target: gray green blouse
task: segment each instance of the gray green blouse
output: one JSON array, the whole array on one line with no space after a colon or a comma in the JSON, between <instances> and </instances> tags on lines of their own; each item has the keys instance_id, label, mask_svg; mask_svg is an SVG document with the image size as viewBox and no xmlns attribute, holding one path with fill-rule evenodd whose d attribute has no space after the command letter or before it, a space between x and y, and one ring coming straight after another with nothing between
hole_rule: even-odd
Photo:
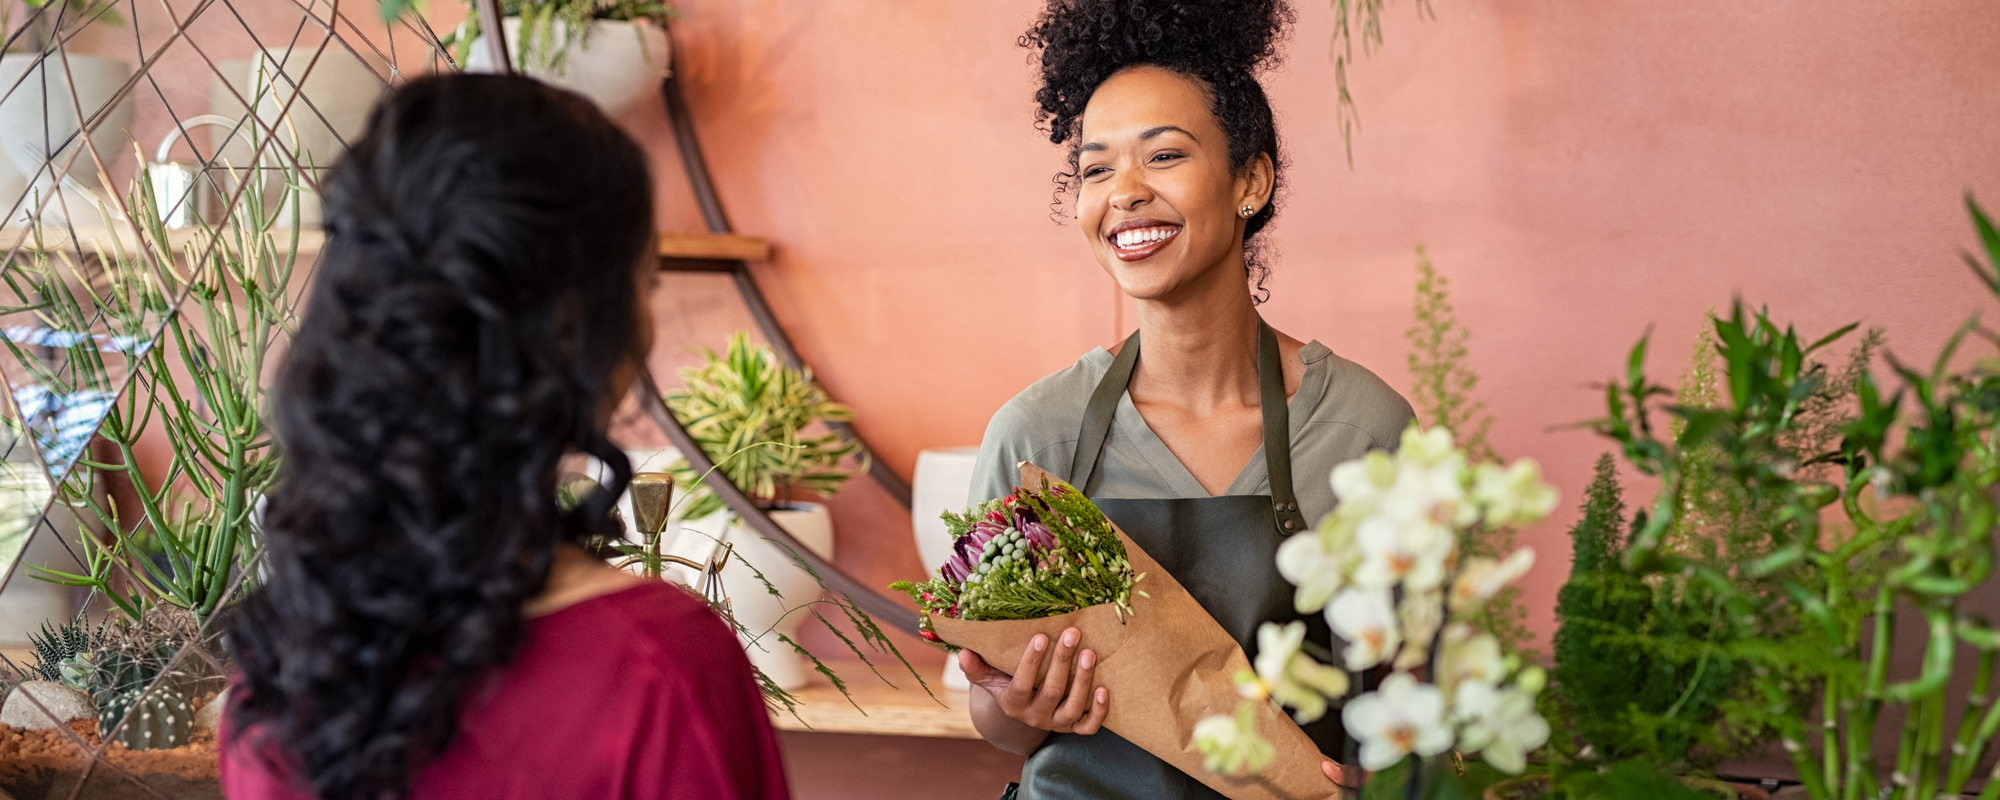
<instances>
[{"instance_id":1,"label":"gray green blouse","mask_svg":"<svg viewBox=\"0 0 2000 800\"><path fill-rule=\"evenodd\" d=\"M1315 522L1335 505L1329 479L1333 467L1373 449L1393 449L1414 414L1407 400L1368 369L1338 356L1317 341L1306 344L1299 353L1306 367L1299 388L1288 403L1295 489L1304 518ZM1087 401L1114 358L1101 346L1082 356L1075 364L1035 382L999 409L988 425L976 463L968 502L974 504L1006 495L1015 486L1019 461L1030 461L1056 475L1067 478ZM1207 497L1208 493L1148 426L1127 394L1122 396L1098 469L1084 492L1093 497L1136 499ZM1267 494L1270 489L1261 445L1225 493L1233 495Z\"/></svg>"}]
</instances>

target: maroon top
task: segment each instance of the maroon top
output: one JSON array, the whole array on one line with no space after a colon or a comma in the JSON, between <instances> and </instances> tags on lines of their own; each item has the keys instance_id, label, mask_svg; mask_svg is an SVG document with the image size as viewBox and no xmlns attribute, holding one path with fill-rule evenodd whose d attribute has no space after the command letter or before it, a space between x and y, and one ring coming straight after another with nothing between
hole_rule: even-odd
<instances>
[{"instance_id":1,"label":"maroon top","mask_svg":"<svg viewBox=\"0 0 2000 800\"><path fill-rule=\"evenodd\" d=\"M459 731L444 753L414 778L410 800L544 800L556 798L787 800L788 793L776 741L761 697L738 639L702 600L675 585L654 582L584 601L530 621L526 642L515 659L463 703ZM240 751L224 736L220 774L225 796L242 800L311 800L271 759Z\"/></svg>"}]
</instances>

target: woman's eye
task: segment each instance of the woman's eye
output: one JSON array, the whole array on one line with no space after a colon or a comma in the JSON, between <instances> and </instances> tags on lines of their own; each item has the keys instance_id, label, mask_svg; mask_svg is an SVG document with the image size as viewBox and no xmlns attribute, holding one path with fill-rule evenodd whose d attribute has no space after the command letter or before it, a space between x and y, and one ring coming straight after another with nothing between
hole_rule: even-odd
<instances>
[{"instance_id":1,"label":"woman's eye","mask_svg":"<svg viewBox=\"0 0 2000 800\"><path fill-rule=\"evenodd\" d=\"M1154 163L1160 163L1181 158L1183 155L1176 153L1159 153L1152 157L1151 161Z\"/></svg>"},{"instance_id":2,"label":"woman's eye","mask_svg":"<svg viewBox=\"0 0 2000 800\"><path fill-rule=\"evenodd\" d=\"M1086 179L1090 179L1108 173L1110 170L1106 167L1099 166L1086 168L1082 177Z\"/></svg>"}]
</instances>

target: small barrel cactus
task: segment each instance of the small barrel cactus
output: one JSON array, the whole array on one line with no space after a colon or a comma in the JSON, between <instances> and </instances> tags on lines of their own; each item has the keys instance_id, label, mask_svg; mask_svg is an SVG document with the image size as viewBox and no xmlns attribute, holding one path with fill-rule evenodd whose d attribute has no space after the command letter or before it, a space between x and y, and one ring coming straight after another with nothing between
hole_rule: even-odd
<instances>
[{"instance_id":1,"label":"small barrel cactus","mask_svg":"<svg viewBox=\"0 0 2000 800\"><path fill-rule=\"evenodd\" d=\"M150 692L143 688L123 692L103 704L99 719L99 731L131 750L146 750L178 747L187 743L195 729L195 714L188 699L181 693L165 685L152 688ZM114 732L122 719L124 724Z\"/></svg>"}]
</instances>

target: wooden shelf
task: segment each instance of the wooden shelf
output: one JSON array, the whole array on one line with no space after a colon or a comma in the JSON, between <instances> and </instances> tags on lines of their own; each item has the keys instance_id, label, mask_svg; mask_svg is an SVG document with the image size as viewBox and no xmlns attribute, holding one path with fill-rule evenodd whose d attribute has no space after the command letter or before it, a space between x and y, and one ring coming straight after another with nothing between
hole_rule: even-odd
<instances>
[{"instance_id":1,"label":"wooden shelf","mask_svg":"<svg viewBox=\"0 0 2000 800\"><path fill-rule=\"evenodd\" d=\"M24 250L66 251L96 253L112 247L115 241L131 252L137 239L129 228L121 227L114 231L101 226L49 227L42 228L39 248L29 227L0 227L0 254L4 254L20 242ZM724 234L659 232L658 237L658 255L664 259L761 261L769 259L771 249L769 242L761 238ZM300 255L316 255L325 244L325 233L317 227L300 229L298 249ZM200 229L188 228L168 231L169 243L177 253L186 245L200 241ZM290 243L289 231L275 229L271 234L282 248Z\"/></svg>"},{"instance_id":2,"label":"wooden shelf","mask_svg":"<svg viewBox=\"0 0 2000 800\"><path fill-rule=\"evenodd\" d=\"M945 690L934 677L928 677L936 699L924 692L908 674L894 676L901 689L888 687L862 669L857 676L853 670L840 670L848 681L853 704L817 674L810 686L793 693L801 702L796 715L779 710L772 713L773 726L781 730L838 733L972 739L981 738L970 721L966 692Z\"/></svg>"},{"instance_id":3,"label":"wooden shelf","mask_svg":"<svg viewBox=\"0 0 2000 800\"><path fill-rule=\"evenodd\" d=\"M769 242L760 238L728 234L662 232L658 233L659 254L662 258L700 260L731 260L754 261L768 260L771 250Z\"/></svg>"},{"instance_id":4,"label":"wooden shelf","mask_svg":"<svg viewBox=\"0 0 2000 800\"><path fill-rule=\"evenodd\" d=\"M46 226L41 229L39 247L31 228L18 226L0 228L0 257L20 243L23 252L37 250L52 252L63 251L96 254L113 249L114 244L128 254L136 254L137 237L130 227L120 226L114 230L103 226ZM323 248L326 236L320 228L300 228L297 245L298 255L314 256ZM195 228L168 230L168 243L175 253L183 252L187 245L202 242L203 231ZM269 233L279 247L290 246L292 238L291 231L284 229L275 229Z\"/></svg>"}]
</instances>

